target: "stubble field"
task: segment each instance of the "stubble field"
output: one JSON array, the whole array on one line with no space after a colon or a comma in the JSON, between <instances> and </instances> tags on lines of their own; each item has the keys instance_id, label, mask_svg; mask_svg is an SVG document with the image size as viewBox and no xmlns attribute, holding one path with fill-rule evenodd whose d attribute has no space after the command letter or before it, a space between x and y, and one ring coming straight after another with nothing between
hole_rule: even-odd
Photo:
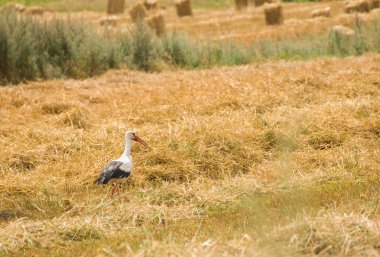
<instances>
[{"instance_id":1,"label":"stubble field","mask_svg":"<svg viewBox=\"0 0 380 257\"><path fill-rule=\"evenodd\" d=\"M256 62L247 65L206 69L184 70L168 67L161 72L149 73L124 69L109 71L99 76L82 80L67 79L32 82L0 88L0 241L0 256L272 256L380 256L380 58L379 54L367 54L359 57L337 58L327 57L306 61L278 61ZM132 148L134 171L119 195L110 198L110 187L92 185L106 162L123 153L125 130L136 129L138 135L148 143L149 149L135 143ZM285 25L267 29L281 32Z\"/></svg>"}]
</instances>

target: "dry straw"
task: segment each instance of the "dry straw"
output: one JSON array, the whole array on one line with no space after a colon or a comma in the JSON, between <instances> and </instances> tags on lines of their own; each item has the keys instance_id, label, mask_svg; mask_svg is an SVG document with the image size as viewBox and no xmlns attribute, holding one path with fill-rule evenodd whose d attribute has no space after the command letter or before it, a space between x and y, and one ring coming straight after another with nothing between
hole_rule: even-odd
<instances>
[{"instance_id":1,"label":"dry straw","mask_svg":"<svg viewBox=\"0 0 380 257\"><path fill-rule=\"evenodd\" d=\"M264 7L265 20L267 25L271 25L282 24L284 19L283 14L282 4L280 3L273 3L271 4L266 4Z\"/></svg>"},{"instance_id":2,"label":"dry straw","mask_svg":"<svg viewBox=\"0 0 380 257\"><path fill-rule=\"evenodd\" d=\"M107 7L107 13L110 14L116 14L123 13L124 11L125 4L125 0L108 0Z\"/></svg>"},{"instance_id":3,"label":"dry straw","mask_svg":"<svg viewBox=\"0 0 380 257\"><path fill-rule=\"evenodd\" d=\"M177 0L175 3L177 15L180 17L186 16L190 16L192 15L191 0Z\"/></svg>"},{"instance_id":4,"label":"dry straw","mask_svg":"<svg viewBox=\"0 0 380 257\"><path fill-rule=\"evenodd\" d=\"M252 245L265 245L252 251L265 251L274 240L287 248L289 241L297 242L303 255L359 256L362 248L378 251L379 217L373 214L367 221L360 213L367 212L376 213L378 206L367 203L378 200L379 169L378 154L380 119L378 112L378 55L366 55L360 57L326 58L309 61L275 62L200 70L170 70L154 73L126 70L110 71L98 77L81 80L53 80L30 83L15 87L0 87L0 106L2 118L0 125L0 143L3 147L0 156L0 250L11 256L18 256L30 251L41 257L56 251L69 256L85 247L89 256L105 255L104 249L117 256L128 251L127 247L120 249L121 243L149 233L155 241L147 239L136 254L154 256L192 256L196 245L196 256L240 256L243 251L246 256L253 256L255 252L247 252ZM134 169L120 195L112 199L108 195L109 186L99 187L92 184L105 163L123 152L125 130L138 127L138 133L152 148L146 148L134 143L132 150ZM249 226L259 224L265 238L258 238L253 233L247 247L236 248L235 239L247 238L240 220L247 220ZM349 214L319 214L322 210L338 208ZM230 241L230 229L233 225L237 232ZM277 256L295 249L281 248ZM228 224L215 233L221 222ZM187 244L189 234L195 243ZM164 237L154 238L158 231ZM263 256L276 255L271 252Z\"/></svg>"},{"instance_id":5,"label":"dry straw","mask_svg":"<svg viewBox=\"0 0 380 257\"><path fill-rule=\"evenodd\" d=\"M293 237L293 241L302 251L310 253L311 255L326 256L378 256L374 254L379 244L380 228L380 224L378 220L372 218L369 214L343 213L329 211L325 211L320 213L315 217L305 217L303 222L299 222L297 231L299 231L297 238Z\"/></svg>"},{"instance_id":6,"label":"dry straw","mask_svg":"<svg viewBox=\"0 0 380 257\"><path fill-rule=\"evenodd\" d=\"M145 0L143 4L144 4L144 7L148 10L150 10L157 9L158 5L157 0Z\"/></svg>"},{"instance_id":7,"label":"dry straw","mask_svg":"<svg viewBox=\"0 0 380 257\"><path fill-rule=\"evenodd\" d=\"M365 0L361 0L359 1L355 1L349 2L345 5L344 10L346 13L361 12L369 12L370 8L369 2Z\"/></svg>"},{"instance_id":8,"label":"dry straw","mask_svg":"<svg viewBox=\"0 0 380 257\"><path fill-rule=\"evenodd\" d=\"M164 34L166 30L165 26L165 22L164 15L161 13L157 13L159 14L156 14L147 18L146 20L150 28L154 30L157 36L159 36Z\"/></svg>"},{"instance_id":9,"label":"dry straw","mask_svg":"<svg viewBox=\"0 0 380 257\"><path fill-rule=\"evenodd\" d=\"M133 22L138 22L136 21L141 20L145 18L148 14L147 10L141 2L137 2L129 11L129 13Z\"/></svg>"},{"instance_id":10,"label":"dry straw","mask_svg":"<svg viewBox=\"0 0 380 257\"><path fill-rule=\"evenodd\" d=\"M328 5L327 7L316 9L311 12L311 16L312 18L321 17L330 17L330 13L331 9Z\"/></svg>"},{"instance_id":11,"label":"dry straw","mask_svg":"<svg viewBox=\"0 0 380 257\"><path fill-rule=\"evenodd\" d=\"M78 107L73 107L68 111L61 114L59 118L59 123L64 124L64 125L79 129L84 129L89 127L89 124L87 116L88 116L87 112L82 108Z\"/></svg>"},{"instance_id":12,"label":"dry straw","mask_svg":"<svg viewBox=\"0 0 380 257\"><path fill-rule=\"evenodd\" d=\"M238 11L248 7L249 1L247 0L235 0L235 7L237 11L238 9Z\"/></svg>"}]
</instances>

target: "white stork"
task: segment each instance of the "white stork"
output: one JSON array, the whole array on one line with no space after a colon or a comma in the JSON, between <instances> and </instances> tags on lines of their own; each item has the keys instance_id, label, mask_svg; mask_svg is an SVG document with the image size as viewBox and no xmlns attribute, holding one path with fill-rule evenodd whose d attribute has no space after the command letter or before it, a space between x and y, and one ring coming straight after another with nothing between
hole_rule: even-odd
<instances>
[{"instance_id":1,"label":"white stork","mask_svg":"<svg viewBox=\"0 0 380 257\"><path fill-rule=\"evenodd\" d=\"M106 164L103 170L99 175L99 177L95 180L94 184L101 184L105 185L112 179L120 179L127 178L131 174L132 170L132 157L130 154L132 140L140 143L147 147L147 144L141 139L132 131L128 131L125 135L125 149L123 153L120 158L113 160ZM116 190L115 185L112 190L112 197Z\"/></svg>"}]
</instances>

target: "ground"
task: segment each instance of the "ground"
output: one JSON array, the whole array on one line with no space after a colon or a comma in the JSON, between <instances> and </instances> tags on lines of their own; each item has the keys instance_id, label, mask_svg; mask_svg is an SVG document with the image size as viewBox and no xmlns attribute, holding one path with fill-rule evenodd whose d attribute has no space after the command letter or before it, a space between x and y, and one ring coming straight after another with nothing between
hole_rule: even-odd
<instances>
[{"instance_id":1,"label":"ground","mask_svg":"<svg viewBox=\"0 0 380 257\"><path fill-rule=\"evenodd\" d=\"M191 70L167 69L153 74L123 69L109 71L100 76L83 80L68 79L32 82L0 88L0 141L2 146L0 160L0 256L71 256L75 255L92 256L380 256L380 157L380 54L368 54L360 57L336 58L328 57L302 61L267 61L241 66ZM109 188L92 184L105 164L123 152L124 134L128 129L136 129L138 135L150 145L149 149L134 143L132 150L134 165L133 175L126 181L120 194L112 198ZM268 29L281 31L281 27Z\"/></svg>"}]
</instances>

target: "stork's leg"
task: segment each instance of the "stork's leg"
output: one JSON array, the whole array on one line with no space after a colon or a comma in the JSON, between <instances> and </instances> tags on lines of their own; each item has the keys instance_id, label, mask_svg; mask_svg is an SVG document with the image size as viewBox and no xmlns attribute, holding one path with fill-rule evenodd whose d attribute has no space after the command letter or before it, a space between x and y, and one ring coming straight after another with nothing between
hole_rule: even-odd
<instances>
[{"instance_id":1,"label":"stork's leg","mask_svg":"<svg viewBox=\"0 0 380 257\"><path fill-rule=\"evenodd\" d=\"M111 198L113 198L116 193L119 194L119 187L118 183L113 183L112 186L111 194Z\"/></svg>"}]
</instances>

